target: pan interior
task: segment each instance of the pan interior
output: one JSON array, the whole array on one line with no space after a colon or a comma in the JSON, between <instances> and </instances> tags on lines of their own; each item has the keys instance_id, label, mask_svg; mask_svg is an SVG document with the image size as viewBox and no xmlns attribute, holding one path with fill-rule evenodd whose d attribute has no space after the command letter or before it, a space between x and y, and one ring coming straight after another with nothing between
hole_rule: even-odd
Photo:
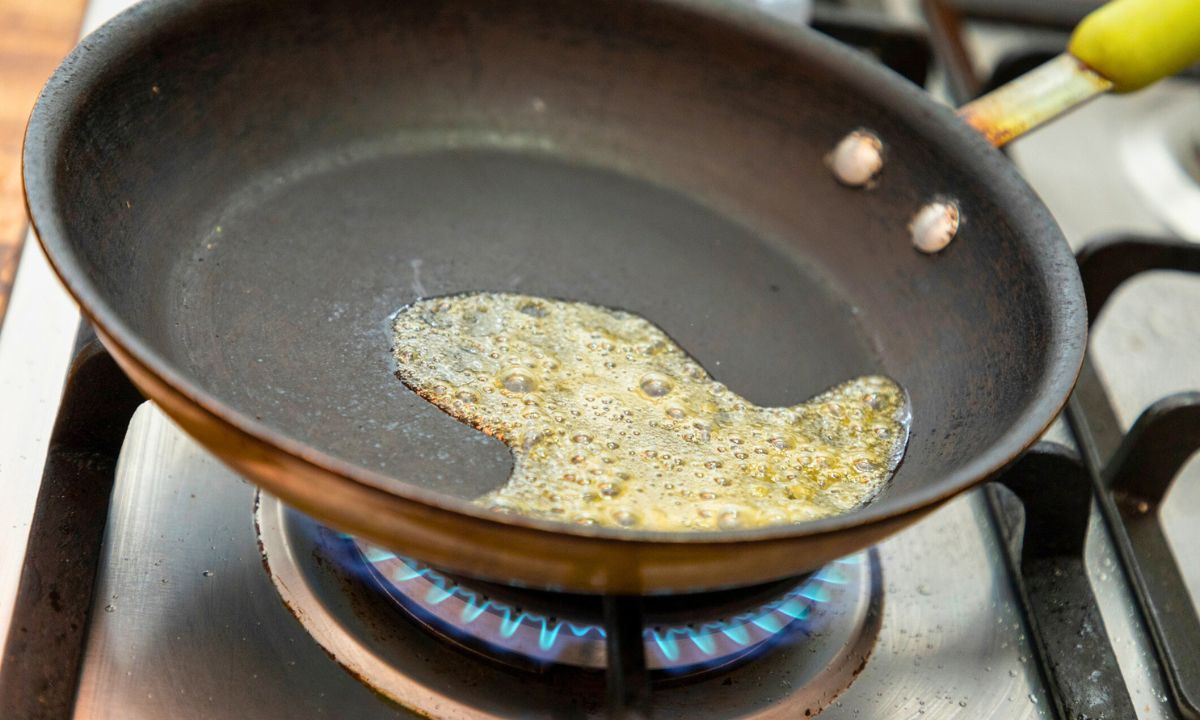
<instances>
[{"instance_id":1,"label":"pan interior","mask_svg":"<svg viewBox=\"0 0 1200 720\"><path fill-rule=\"evenodd\" d=\"M1082 329L1072 260L1046 212L997 155L953 123L951 115L849 52L798 29L795 38L721 18L713 8L673 2L585 3L560 0L397 2L296 0L285 14L265 1L200 3L154 0L88 41L58 76L32 121L25 173L30 204L47 248L76 292L118 341L155 367L174 370L213 406L255 420L333 456L391 477L390 488L418 485L468 499L502 484L511 467L507 449L418 398L392 376L389 314L421 295L491 290L571 299L632 310L661 326L718 379L758 405L789 405L858 374L888 374L910 394L913 420L906 459L870 509L895 512L952 492L1008 458L1037 433L1074 377ZM882 137L887 159L877 185L868 191L838 185L823 157L847 132L865 125ZM956 199L963 219L955 242L935 257L913 252L905 227L918 208L938 196Z\"/></svg>"},{"instance_id":2,"label":"pan interior","mask_svg":"<svg viewBox=\"0 0 1200 720\"><path fill-rule=\"evenodd\" d=\"M174 305L168 315L180 324L168 338L189 369L221 396L307 443L409 482L471 499L504 483L512 466L508 449L423 400L394 377L390 316L398 307L423 297L481 290L505 291L577 300L631 310L656 321L722 381L759 405L791 405L850 377L878 370L880 364L850 306L795 255L772 245L713 210L645 180L536 153L464 148L317 159L279 182L234 194L192 251L173 267Z\"/></svg>"}]
</instances>

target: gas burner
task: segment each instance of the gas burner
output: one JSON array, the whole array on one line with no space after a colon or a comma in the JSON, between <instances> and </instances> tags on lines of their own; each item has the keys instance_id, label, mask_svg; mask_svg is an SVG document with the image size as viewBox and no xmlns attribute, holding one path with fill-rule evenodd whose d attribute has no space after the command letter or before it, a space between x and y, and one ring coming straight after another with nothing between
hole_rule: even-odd
<instances>
[{"instance_id":1,"label":"gas burner","mask_svg":"<svg viewBox=\"0 0 1200 720\"><path fill-rule=\"evenodd\" d=\"M339 539L357 548L375 584L415 620L440 637L472 651L508 664L532 670L554 663L603 670L607 657L601 597L520 589L446 574L363 540L342 534ZM841 599L844 593L857 593L867 581L863 554L842 559L807 577L753 587L684 596L651 596L643 599L645 658L649 669L674 678L717 670L759 655L773 647L821 627L829 619L823 609Z\"/></svg>"},{"instance_id":2,"label":"gas burner","mask_svg":"<svg viewBox=\"0 0 1200 720\"><path fill-rule=\"evenodd\" d=\"M312 638L349 673L379 694L422 716L463 718L538 717L604 718L604 665L606 657L600 598L520 589L451 576L327 528L269 496L259 494L255 522L264 566L283 602ZM847 689L865 666L879 635L883 596L879 558L874 550L846 559L808 577L751 588L693 595L643 598L645 655L655 681L655 717L755 716L765 712L800 718L818 713ZM514 681L514 666L533 671Z\"/></svg>"}]
</instances>

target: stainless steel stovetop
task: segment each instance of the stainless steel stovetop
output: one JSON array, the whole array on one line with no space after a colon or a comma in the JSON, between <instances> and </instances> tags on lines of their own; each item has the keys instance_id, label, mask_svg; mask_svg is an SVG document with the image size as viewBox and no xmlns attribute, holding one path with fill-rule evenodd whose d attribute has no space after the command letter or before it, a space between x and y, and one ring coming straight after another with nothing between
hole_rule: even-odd
<instances>
[{"instance_id":1,"label":"stainless steel stovetop","mask_svg":"<svg viewBox=\"0 0 1200 720\"><path fill-rule=\"evenodd\" d=\"M310 522L266 498L208 455L148 402L135 413L120 454L72 714L73 718L179 718L604 717L603 685L582 674L533 674L479 661L401 618L385 623L333 564L323 563ZM878 575L838 612L848 617L813 631L813 636L726 672L656 690L655 717L802 717L820 712L822 718L1054 718L1051 685L1008 563L1007 538L987 489L969 493L877 548ZM1172 162L1195 128L1200 84L1178 80L1131 99L1104 99L1015 145L1012 155L1044 197L1076 247L1104 233L1136 231L1200 239L1200 214L1187 182L1188 165ZM24 255L0 345L0 486L0 639L9 634L28 533L78 317L35 248ZM1123 424L1129 425L1146 404L1168 393L1200 386L1200 280L1153 273L1128 284L1111 304L1093 336L1093 352ZM1177 718L1148 635L1105 524L1093 508L1085 555L1088 578L1138 718ZM1200 542L1200 466L1186 468L1162 512L1171 543L1181 550ZM93 0L84 27L94 27L127 4L126 0ZM1192 597L1200 597L1200 563L1178 552ZM985 30L972 38L984 57L1007 41L1004 33ZM912 12L907 2L886 3L899 16ZM1048 436L1055 441L1070 440L1061 423Z\"/></svg>"},{"instance_id":2,"label":"stainless steel stovetop","mask_svg":"<svg viewBox=\"0 0 1200 720\"><path fill-rule=\"evenodd\" d=\"M330 716L361 719L415 716L382 701L377 692L342 669L286 608L262 564L254 521L255 491L186 437L156 408L147 404L137 412L122 454L77 708L81 718L229 717L281 718ZM1011 590L988 514L977 494L955 502L928 521L880 547L884 592L879 635L859 676L822 716L831 718L908 716L1033 718L1050 717L1026 631ZM488 667L411 627L404 633L409 656L400 661L439 668L437 673L420 672L410 697L419 697L423 711L447 717L604 717L602 693L593 708L579 707L569 689ZM696 685L683 685L655 694L657 717L698 717L730 703L712 704L732 686L742 698L762 699L761 707L742 706L737 716L769 717L786 706L784 717L801 717L852 679L834 672L825 685L798 682L810 648L801 643ZM327 611L345 633L368 634L354 611L329 600L328 585L338 581L310 570L291 574L293 598L305 591L328 602L300 606L305 616ZM301 543L268 558L273 565L304 563L312 548ZM360 661L344 648L337 655L344 662ZM1147 703L1161 693L1147 688ZM468 715L468 704L482 710Z\"/></svg>"}]
</instances>

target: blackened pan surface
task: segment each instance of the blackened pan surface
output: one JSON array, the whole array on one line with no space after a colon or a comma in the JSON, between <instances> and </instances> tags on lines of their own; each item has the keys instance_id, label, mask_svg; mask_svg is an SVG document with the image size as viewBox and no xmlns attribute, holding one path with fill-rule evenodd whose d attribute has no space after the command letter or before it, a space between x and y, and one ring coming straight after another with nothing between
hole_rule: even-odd
<instances>
[{"instance_id":1,"label":"blackened pan surface","mask_svg":"<svg viewBox=\"0 0 1200 720\"><path fill-rule=\"evenodd\" d=\"M24 158L27 198L37 231L55 267L134 380L202 441L241 471L309 512L464 573L580 590L667 591L706 589L800 573L881 537L1003 466L1038 436L1064 402L1078 370L1085 327L1081 291L1072 257L1046 210L1000 155L905 81L825 38L713 3L643 2L296 2L283 12L269 2L155 0L138 6L87 38L51 79L31 119ZM488 515L467 501L505 481L511 465L507 450L410 393L393 375L388 316L419 296L496 289L588 301L638 312L663 327L720 380L759 405L791 405L856 374L885 372L905 387L913 400L913 434L900 471L876 501L858 513L799 526L696 536L583 529ZM886 143L886 165L874 189L846 189L831 178L822 158L843 134L863 125ZM910 215L935 196L956 199L964 219L956 241L936 257L913 251L905 229Z\"/></svg>"}]
</instances>

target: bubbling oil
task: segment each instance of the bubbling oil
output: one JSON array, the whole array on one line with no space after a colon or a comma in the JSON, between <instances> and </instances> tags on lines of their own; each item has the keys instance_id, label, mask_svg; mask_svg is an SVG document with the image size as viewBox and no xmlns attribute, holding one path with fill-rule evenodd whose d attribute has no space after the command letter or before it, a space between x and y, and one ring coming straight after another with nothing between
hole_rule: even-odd
<instances>
[{"instance_id":1,"label":"bubbling oil","mask_svg":"<svg viewBox=\"0 0 1200 720\"><path fill-rule=\"evenodd\" d=\"M899 462L907 441L910 415L906 394L894 381L878 375L855 378L793 407L758 407L715 380L659 327L636 314L587 304L512 294L477 293L421 300L398 311L394 323L394 351L399 377L407 386L449 414L510 446L515 466L507 483L475 501L495 511L581 524L663 531L713 531L796 523L843 513L862 506L878 493Z\"/></svg>"}]
</instances>

